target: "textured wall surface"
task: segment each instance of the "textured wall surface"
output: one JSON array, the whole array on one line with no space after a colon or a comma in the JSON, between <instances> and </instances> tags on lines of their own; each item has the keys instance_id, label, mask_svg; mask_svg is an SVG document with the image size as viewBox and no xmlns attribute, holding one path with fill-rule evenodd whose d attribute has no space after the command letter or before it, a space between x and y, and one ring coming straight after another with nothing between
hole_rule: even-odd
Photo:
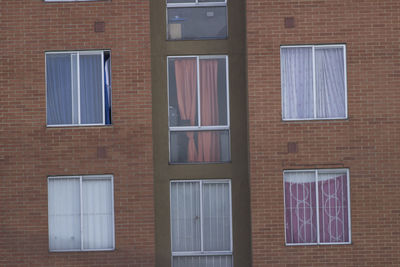
<instances>
[{"instance_id":1,"label":"textured wall surface","mask_svg":"<svg viewBox=\"0 0 400 267\"><path fill-rule=\"evenodd\" d=\"M248 91L250 172L253 266L400 266L400 172L398 167L400 163L400 99L399 95L400 79L400 2L387 0L332 0L328 1L300 0L283 0L277 1L247 0ZM285 247L284 219L283 169L311 169L315 168L349 168L350 173L352 245L330 245ZM280 45L303 44L332 44L336 43L347 44L348 120L282 122L281 115ZM295 17L295 28L285 28L284 17ZM288 142L297 142L297 153L288 153Z\"/></svg>"},{"instance_id":2,"label":"textured wall surface","mask_svg":"<svg viewBox=\"0 0 400 267\"><path fill-rule=\"evenodd\" d=\"M1 84L0 99L0 266L154 266L154 224L151 113L150 37L149 2L138 0L54 3L46 3L40 0L2 0L1 5L1 29L0 80ZM51 175L75 175L114 174L115 233L116 251L104 252L48 253L47 177ZM45 51L93 50L111 49L113 125L98 127L67 127L47 128L46 120ZM95 21L105 21L105 32L94 32Z\"/></svg>"}]
</instances>

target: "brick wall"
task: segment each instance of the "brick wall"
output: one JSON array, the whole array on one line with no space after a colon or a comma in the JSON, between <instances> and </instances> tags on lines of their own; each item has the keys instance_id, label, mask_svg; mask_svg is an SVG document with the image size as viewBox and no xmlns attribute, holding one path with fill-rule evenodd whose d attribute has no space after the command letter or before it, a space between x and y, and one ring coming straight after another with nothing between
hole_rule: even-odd
<instances>
[{"instance_id":1,"label":"brick wall","mask_svg":"<svg viewBox=\"0 0 400 267\"><path fill-rule=\"evenodd\" d=\"M154 266L154 225L151 111L150 36L149 1L130 0L60 3L46 3L40 0L2 0L1 13L0 96L0 266ZM48 253L47 175L77 175L81 174L114 174L115 232L116 250L109 252ZM111 49L113 125L100 127L80 127L46 128L45 51L93 50L91 49ZM105 21L105 32L94 32L95 21Z\"/></svg>"},{"instance_id":2,"label":"brick wall","mask_svg":"<svg viewBox=\"0 0 400 267\"><path fill-rule=\"evenodd\" d=\"M333 0L329 1L299 0L272 1L256 0L247 0L248 89L250 172L253 266L400 266L400 172L398 167L400 162L400 99L399 95L400 77L400 2L387 0ZM330 245L286 247L284 230L283 169L310 169L315 168L350 168L352 245ZM347 49L348 120L288 122L281 121L280 45L299 44L330 44L346 43ZM295 28L284 28L284 17L295 17ZM288 142L297 142L298 153L288 153Z\"/></svg>"}]
</instances>

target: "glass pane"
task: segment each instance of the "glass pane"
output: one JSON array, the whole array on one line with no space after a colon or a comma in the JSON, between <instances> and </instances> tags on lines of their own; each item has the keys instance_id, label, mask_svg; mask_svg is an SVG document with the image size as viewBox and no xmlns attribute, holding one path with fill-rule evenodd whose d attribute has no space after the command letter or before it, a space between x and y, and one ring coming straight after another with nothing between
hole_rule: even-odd
<instances>
[{"instance_id":1,"label":"glass pane","mask_svg":"<svg viewBox=\"0 0 400 267\"><path fill-rule=\"evenodd\" d=\"M345 93L345 77L343 48L315 48L315 65L317 105L317 118L346 118Z\"/></svg>"},{"instance_id":2,"label":"glass pane","mask_svg":"<svg viewBox=\"0 0 400 267\"><path fill-rule=\"evenodd\" d=\"M315 172L287 172L284 174L285 196L285 214L286 242L287 244L310 243L317 243L317 230L316 197Z\"/></svg>"},{"instance_id":3,"label":"glass pane","mask_svg":"<svg viewBox=\"0 0 400 267\"><path fill-rule=\"evenodd\" d=\"M227 94L226 71L226 59L200 59L200 99L201 121L200 125L204 126L221 125L227 125Z\"/></svg>"},{"instance_id":4,"label":"glass pane","mask_svg":"<svg viewBox=\"0 0 400 267\"><path fill-rule=\"evenodd\" d=\"M72 92L72 116L73 124L79 124L79 100L78 81L78 61L77 57L78 58L77 54L73 54L71 55L72 65Z\"/></svg>"},{"instance_id":5,"label":"glass pane","mask_svg":"<svg viewBox=\"0 0 400 267\"><path fill-rule=\"evenodd\" d=\"M201 235L200 200L200 186L199 182L171 182L171 228L172 250L173 252L184 251L201 251Z\"/></svg>"},{"instance_id":6,"label":"glass pane","mask_svg":"<svg viewBox=\"0 0 400 267\"><path fill-rule=\"evenodd\" d=\"M193 126L198 125L197 104L197 63L196 58L173 58L168 60L169 86L169 122L170 126Z\"/></svg>"},{"instance_id":7,"label":"glass pane","mask_svg":"<svg viewBox=\"0 0 400 267\"><path fill-rule=\"evenodd\" d=\"M71 89L72 85L71 80L71 54L67 53L63 53L59 54L46 54L46 71L47 93L47 125L53 125L72 124L72 96Z\"/></svg>"},{"instance_id":8,"label":"glass pane","mask_svg":"<svg viewBox=\"0 0 400 267\"><path fill-rule=\"evenodd\" d=\"M229 185L228 183L203 183L203 194L202 198L203 202L203 245L205 251L231 251L231 223L230 225L231 217L230 208Z\"/></svg>"},{"instance_id":9,"label":"glass pane","mask_svg":"<svg viewBox=\"0 0 400 267\"><path fill-rule=\"evenodd\" d=\"M194 163L217 162L226 162L230 160L230 153L229 130L223 130L221 131L198 131L176 132L170 132L170 162L175 163Z\"/></svg>"},{"instance_id":10,"label":"glass pane","mask_svg":"<svg viewBox=\"0 0 400 267\"><path fill-rule=\"evenodd\" d=\"M54 179L49 179L48 184L48 202L49 224L49 246L50 250L81 250L80 209L80 180L77 178L56 178Z\"/></svg>"},{"instance_id":11,"label":"glass pane","mask_svg":"<svg viewBox=\"0 0 400 267\"><path fill-rule=\"evenodd\" d=\"M168 39L171 40L214 39L223 39L227 37L227 22L226 7L191 7L189 8L168 8Z\"/></svg>"},{"instance_id":12,"label":"glass pane","mask_svg":"<svg viewBox=\"0 0 400 267\"><path fill-rule=\"evenodd\" d=\"M103 88L102 79L102 59L101 55L81 55L79 59L80 61L80 89L81 123L84 124L98 124L103 123L103 99L102 92Z\"/></svg>"},{"instance_id":13,"label":"glass pane","mask_svg":"<svg viewBox=\"0 0 400 267\"><path fill-rule=\"evenodd\" d=\"M104 51L104 101L105 107L104 105L105 111L105 124L110 124L112 123L111 118L111 111L112 107L111 102L111 63L110 54L107 50L105 53Z\"/></svg>"},{"instance_id":14,"label":"glass pane","mask_svg":"<svg viewBox=\"0 0 400 267\"><path fill-rule=\"evenodd\" d=\"M347 172L331 173L323 173L319 172L318 176L319 204L319 214L320 236L320 242L323 243L349 242L349 219L348 214L349 210L348 193Z\"/></svg>"},{"instance_id":15,"label":"glass pane","mask_svg":"<svg viewBox=\"0 0 400 267\"><path fill-rule=\"evenodd\" d=\"M281 48L281 75L282 83L283 119L305 119L314 118L314 107L313 84L312 50L311 48Z\"/></svg>"},{"instance_id":16,"label":"glass pane","mask_svg":"<svg viewBox=\"0 0 400 267\"><path fill-rule=\"evenodd\" d=\"M199 0L197 1L201 3L202 2L208 2L212 3L216 2L220 3L219 2L223 3L226 1L224 0Z\"/></svg>"},{"instance_id":17,"label":"glass pane","mask_svg":"<svg viewBox=\"0 0 400 267\"><path fill-rule=\"evenodd\" d=\"M215 256L173 256L173 267L232 267L233 265L233 260L231 255L217 255Z\"/></svg>"},{"instance_id":18,"label":"glass pane","mask_svg":"<svg viewBox=\"0 0 400 267\"><path fill-rule=\"evenodd\" d=\"M83 232L83 247L86 249L113 249L113 222L112 213L113 209L112 204L112 183L110 179L98 178L100 179L90 178L84 178L82 182L82 200Z\"/></svg>"},{"instance_id":19,"label":"glass pane","mask_svg":"<svg viewBox=\"0 0 400 267\"><path fill-rule=\"evenodd\" d=\"M167 0L167 3L195 3L195 0Z\"/></svg>"}]
</instances>

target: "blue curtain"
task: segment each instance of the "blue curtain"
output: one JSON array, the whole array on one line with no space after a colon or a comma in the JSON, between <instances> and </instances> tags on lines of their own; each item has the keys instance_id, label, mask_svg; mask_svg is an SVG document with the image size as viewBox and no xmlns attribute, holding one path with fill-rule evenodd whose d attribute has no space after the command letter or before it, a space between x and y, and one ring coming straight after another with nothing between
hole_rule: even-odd
<instances>
[{"instance_id":1,"label":"blue curtain","mask_svg":"<svg viewBox=\"0 0 400 267\"><path fill-rule=\"evenodd\" d=\"M102 90L103 89L102 82L102 68L101 55L80 55L80 91L81 123L84 124L88 124L103 123L103 119Z\"/></svg>"},{"instance_id":2,"label":"blue curtain","mask_svg":"<svg viewBox=\"0 0 400 267\"><path fill-rule=\"evenodd\" d=\"M105 82L104 90L105 100L104 98L105 104L105 124L111 124L111 101L110 74L110 59L108 59L105 61L104 72L104 84Z\"/></svg>"},{"instance_id":3,"label":"blue curtain","mask_svg":"<svg viewBox=\"0 0 400 267\"><path fill-rule=\"evenodd\" d=\"M48 54L46 57L47 81L47 125L72 124L72 106L71 83L71 54Z\"/></svg>"}]
</instances>

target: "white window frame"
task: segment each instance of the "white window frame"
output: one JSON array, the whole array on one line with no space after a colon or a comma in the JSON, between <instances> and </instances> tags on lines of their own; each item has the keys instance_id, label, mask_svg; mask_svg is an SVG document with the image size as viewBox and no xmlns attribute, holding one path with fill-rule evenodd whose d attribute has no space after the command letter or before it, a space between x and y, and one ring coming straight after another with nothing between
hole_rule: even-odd
<instances>
[{"instance_id":1,"label":"white window frame","mask_svg":"<svg viewBox=\"0 0 400 267\"><path fill-rule=\"evenodd\" d=\"M351 244L352 241L351 236L351 211L350 188L350 174L348 168L342 168L338 169L312 169L290 170L283 170L283 181L284 203L284 211L285 213L284 218L284 222L285 244L287 246L322 245L340 245ZM317 243L288 243L286 233L286 206L285 177L285 173L298 173L300 172L314 172L315 181L316 187L316 202L317 208L316 206L317 236ZM318 197L319 195L318 180L318 176L319 172L324 173L330 173L335 174L341 172L346 172L347 180L348 215L348 226L349 242L320 242L320 234L319 227L320 229L319 220L319 201Z\"/></svg>"},{"instance_id":2,"label":"white window frame","mask_svg":"<svg viewBox=\"0 0 400 267\"><path fill-rule=\"evenodd\" d=\"M218 131L227 130L229 137L229 145L230 143L230 119L229 84L229 61L227 55L206 55L202 56L196 55L190 55L186 56L167 56L167 68L168 100L168 115L169 137L169 151L171 151L171 132L180 132L213 131ZM197 82L197 118L198 126L170 126L169 109L170 105L169 101L170 99L169 95L170 90L169 86L170 82L169 67L169 59L180 59L182 58L196 58L197 68L196 66L197 72L196 76ZM226 75L226 92L227 114L227 124L225 125L201 126L200 91L200 59L225 59L226 69L225 67ZM176 164L181 164L180 162Z\"/></svg>"},{"instance_id":3,"label":"white window frame","mask_svg":"<svg viewBox=\"0 0 400 267\"><path fill-rule=\"evenodd\" d=\"M111 50L96 50L90 51L54 51L45 53L45 67L46 89L46 123L47 127L64 127L87 126L98 126L109 125L105 123L105 99L104 84L105 80L104 73L104 52L108 52L111 58ZM78 103L75 103L78 107L78 124L70 123L72 124L47 124L47 105L48 101L47 96L47 56L52 54L66 54L77 55L77 95ZM80 104L80 55L101 55L101 72L102 72L101 76L102 82L101 80L102 88L102 123L98 123L84 124L81 123ZM72 119L74 116L74 109L72 109ZM110 65L110 78L111 76L111 63ZM71 94L73 94L73 90L71 90ZM73 78L71 76L71 81ZM74 103L71 105L74 106Z\"/></svg>"},{"instance_id":4,"label":"white window frame","mask_svg":"<svg viewBox=\"0 0 400 267\"><path fill-rule=\"evenodd\" d=\"M346 44L328 44L326 45L284 45L280 46L280 50L290 48L312 48L312 57L313 79L312 83L313 85L313 97L314 101L313 105L314 117L312 118L285 118L283 113L284 109L284 104L283 83L282 78L281 79L281 96L282 102L281 100L282 120L285 121L295 121L318 120L339 120L348 119L348 107L347 84L347 73L346 50ZM315 48L343 48L344 70L344 78L345 100L345 117L339 117L321 118L317 117L316 91L316 86L315 63ZM280 60L281 64L281 78L283 75L284 70L283 67L282 60Z\"/></svg>"},{"instance_id":5,"label":"white window frame","mask_svg":"<svg viewBox=\"0 0 400 267\"><path fill-rule=\"evenodd\" d=\"M167 8L174 7L214 7L223 6L227 6L227 0L226 0L219 2L199 2L199 0L195 0L194 2L182 3L168 3L168 0L166 0L167 6Z\"/></svg>"},{"instance_id":6,"label":"white window frame","mask_svg":"<svg viewBox=\"0 0 400 267\"><path fill-rule=\"evenodd\" d=\"M80 220L81 248L79 249L59 250L49 249L50 252L68 252L91 251L111 251L115 250L115 229L114 206L114 182L113 175L84 175L80 176L49 176L47 180L48 182L48 193L49 191L49 180L54 179L79 179L80 183ZM112 212L112 231L113 237L112 244L113 242L112 248L98 249L85 249L83 246L83 214L82 209L83 211L82 194L82 183L83 179L103 179L111 181L111 198L112 204L111 202ZM48 235L50 240L50 227L48 227ZM50 225L50 216L48 216L48 225Z\"/></svg>"},{"instance_id":7,"label":"white window frame","mask_svg":"<svg viewBox=\"0 0 400 267\"><path fill-rule=\"evenodd\" d=\"M233 243L232 220L232 200L231 183L231 179L205 179L201 180L170 180L170 212L172 205L172 183L198 182L199 184L200 190L199 194L200 214L201 221L200 228L201 247L200 251L191 251L177 252L172 251L173 244L172 243L172 237L170 235L171 243L171 266L173 266L173 257L186 256L232 256L232 263L233 261ZM203 184L207 183L227 183L229 186L229 194L230 216L230 250L226 251L205 251L203 245L203 205L202 201L203 189ZM172 235L172 226L171 215L170 218L170 234Z\"/></svg>"},{"instance_id":8,"label":"white window frame","mask_svg":"<svg viewBox=\"0 0 400 267\"><path fill-rule=\"evenodd\" d=\"M78 2L93 1L101 1L99 0L44 0L44 2Z\"/></svg>"}]
</instances>

